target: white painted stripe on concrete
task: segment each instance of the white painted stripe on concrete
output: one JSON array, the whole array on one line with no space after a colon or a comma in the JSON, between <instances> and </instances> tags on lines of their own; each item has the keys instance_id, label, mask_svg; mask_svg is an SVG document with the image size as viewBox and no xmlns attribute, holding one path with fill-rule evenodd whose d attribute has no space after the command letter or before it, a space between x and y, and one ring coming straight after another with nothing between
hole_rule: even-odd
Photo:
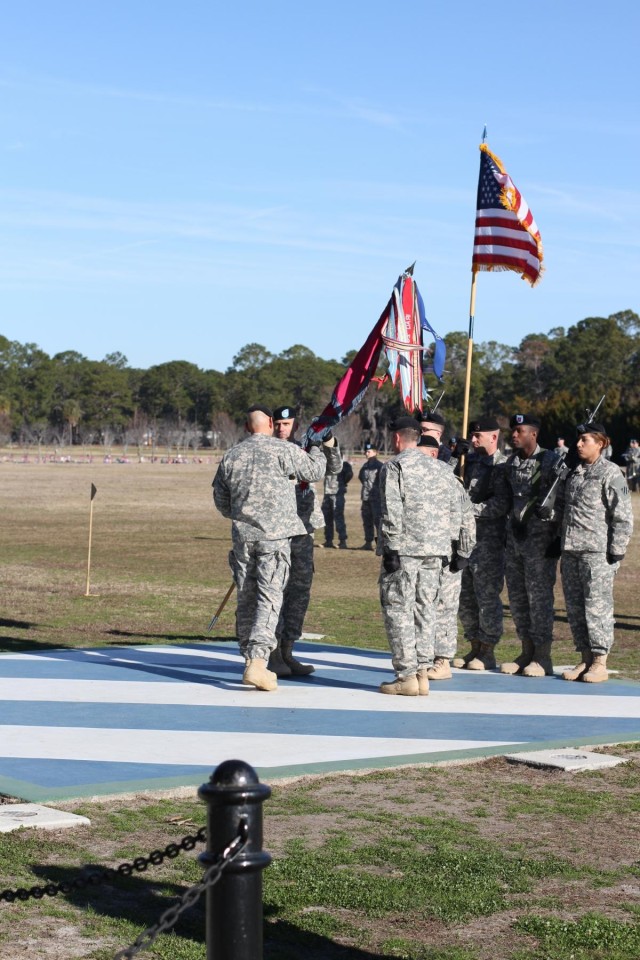
<instances>
[{"instance_id":1,"label":"white painted stripe on concrete","mask_svg":"<svg viewBox=\"0 0 640 960\"><path fill-rule=\"evenodd\" d=\"M472 692L454 691L438 688L433 683L429 698L383 697L376 691L345 687L339 691L319 684L292 684L281 680L277 692L262 693L242 685L238 674L238 681L214 679L207 683L116 681L60 679L0 679L0 701L49 701L54 702L189 705L195 706L368 711L385 712L482 714L520 716L547 716L640 718L640 696L614 696L580 697L576 695L504 693L496 691Z\"/></svg>"},{"instance_id":2,"label":"white painted stripe on concrete","mask_svg":"<svg viewBox=\"0 0 640 960\"><path fill-rule=\"evenodd\" d=\"M3 728L2 752L5 757L145 764L215 766L223 760L240 756L251 764L261 768L347 760L365 760L369 758L445 752L508 745L518 741L498 741L337 737L270 734L125 729L121 730L90 728L26 726L8 726Z\"/></svg>"}]
</instances>

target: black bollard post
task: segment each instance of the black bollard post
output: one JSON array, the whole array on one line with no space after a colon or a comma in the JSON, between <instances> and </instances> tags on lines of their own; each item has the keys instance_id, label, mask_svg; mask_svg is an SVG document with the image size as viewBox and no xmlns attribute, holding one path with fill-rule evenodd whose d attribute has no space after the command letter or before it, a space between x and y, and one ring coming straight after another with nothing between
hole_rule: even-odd
<instances>
[{"instance_id":1,"label":"black bollard post","mask_svg":"<svg viewBox=\"0 0 640 960\"><path fill-rule=\"evenodd\" d=\"M263 851L262 804L271 794L271 787L260 783L256 772L249 764L239 760L229 760L220 764L211 776L210 781L199 788L198 795L207 805L207 851L198 857L205 869L214 861L214 854L220 853L239 833L241 821L245 820L248 830L247 846L225 869L218 883L206 890L206 960L263 960L263 944L262 870L271 863L271 856Z\"/></svg>"}]
</instances>

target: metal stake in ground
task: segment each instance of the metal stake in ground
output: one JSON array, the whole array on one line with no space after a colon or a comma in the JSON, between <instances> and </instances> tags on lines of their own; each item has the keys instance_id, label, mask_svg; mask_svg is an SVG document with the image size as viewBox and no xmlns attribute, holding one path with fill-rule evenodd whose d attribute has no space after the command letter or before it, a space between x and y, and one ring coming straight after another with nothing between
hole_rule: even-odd
<instances>
[{"instance_id":1,"label":"metal stake in ground","mask_svg":"<svg viewBox=\"0 0 640 960\"><path fill-rule=\"evenodd\" d=\"M91 482L90 497L90 507L89 530L88 554L86 587L85 596L90 596L90 577L91 557L92 535L93 502L97 492L96 486Z\"/></svg>"},{"instance_id":2,"label":"metal stake in ground","mask_svg":"<svg viewBox=\"0 0 640 960\"><path fill-rule=\"evenodd\" d=\"M216 853L237 836L243 821L247 824L247 844L228 866L217 885L208 889L206 895L206 932L207 960L261 960L263 953L262 871L271 861L271 856L262 850L262 804L271 794L270 787L260 783L255 770L248 764L239 760L228 760L219 765L213 773L209 782L200 787L198 795L208 805L207 832L207 852L198 857L205 868L215 861Z\"/></svg>"}]
</instances>

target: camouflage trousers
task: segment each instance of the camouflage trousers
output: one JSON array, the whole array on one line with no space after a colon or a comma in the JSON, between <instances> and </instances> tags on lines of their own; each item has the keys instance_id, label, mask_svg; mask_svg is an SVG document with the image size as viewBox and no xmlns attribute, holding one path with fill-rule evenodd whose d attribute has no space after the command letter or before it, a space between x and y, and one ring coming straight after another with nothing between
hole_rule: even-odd
<instances>
[{"instance_id":1,"label":"camouflage trousers","mask_svg":"<svg viewBox=\"0 0 640 960\"><path fill-rule=\"evenodd\" d=\"M290 539L279 540L242 542L235 544L229 555L229 560L237 590L236 630L241 652L246 659L268 659L271 652L277 645L275 633L283 600L283 593L289 577L290 565Z\"/></svg>"},{"instance_id":2,"label":"camouflage trousers","mask_svg":"<svg viewBox=\"0 0 640 960\"><path fill-rule=\"evenodd\" d=\"M545 558L544 553L548 545L547 538L536 537L517 542L509 530L505 556L505 574L507 585L510 609L520 643L531 643L535 646L551 643L553 638L554 608L554 589L557 567L557 558Z\"/></svg>"},{"instance_id":3,"label":"camouflage trousers","mask_svg":"<svg viewBox=\"0 0 640 960\"><path fill-rule=\"evenodd\" d=\"M381 606L394 669L399 679L414 675L419 668L425 669L433 664L434 639L436 620L436 600L442 572L442 562L440 557L420 557L400 556L400 570L388 574L382 566L379 582Z\"/></svg>"},{"instance_id":4,"label":"camouflage trousers","mask_svg":"<svg viewBox=\"0 0 640 960\"><path fill-rule=\"evenodd\" d=\"M458 611L461 587L462 571L452 572L448 565L443 568L436 603L436 622L434 644L431 659L435 656L450 659L455 656L457 644L458 624Z\"/></svg>"},{"instance_id":5,"label":"camouflage trousers","mask_svg":"<svg viewBox=\"0 0 640 960\"><path fill-rule=\"evenodd\" d=\"M613 589L615 574L620 564L608 565L605 554L564 552L562 556L561 567L562 583L569 623L576 648L579 652L590 650L595 654L607 654L613 645L614 635L614 618Z\"/></svg>"},{"instance_id":6,"label":"camouflage trousers","mask_svg":"<svg viewBox=\"0 0 640 960\"><path fill-rule=\"evenodd\" d=\"M296 535L291 538L290 575L286 586L276 634L279 645L290 651L295 642L300 639L306 614L309 604L314 568L313 554L314 542L312 534Z\"/></svg>"},{"instance_id":7,"label":"camouflage trousers","mask_svg":"<svg viewBox=\"0 0 640 960\"><path fill-rule=\"evenodd\" d=\"M503 634L503 611L501 593L504 585L505 567L505 554L502 539L492 538L485 541L479 541L471 554L469 566L462 571L462 579L459 610L459 616L464 629L465 638L470 642L478 641L484 643L497 644Z\"/></svg>"},{"instance_id":8,"label":"camouflage trousers","mask_svg":"<svg viewBox=\"0 0 640 960\"><path fill-rule=\"evenodd\" d=\"M334 525L337 532L339 541L347 541L347 533L344 514L345 508L345 493L338 493L336 494L325 494L322 503L322 511L325 523L325 542L330 545L334 539Z\"/></svg>"},{"instance_id":9,"label":"camouflage trousers","mask_svg":"<svg viewBox=\"0 0 640 960\"><path fill-rule=\"evenodd\" d=\"M380 519L380 507L379 503L364 499L361 503L361 514L364 531L364 538L366 542L371 543L377 538Z\"/></svg>"}]
</instances>

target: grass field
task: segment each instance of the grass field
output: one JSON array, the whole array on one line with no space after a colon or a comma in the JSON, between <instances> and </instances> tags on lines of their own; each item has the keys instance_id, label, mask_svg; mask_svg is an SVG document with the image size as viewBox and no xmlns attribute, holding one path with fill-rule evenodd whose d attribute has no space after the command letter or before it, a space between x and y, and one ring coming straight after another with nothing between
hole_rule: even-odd
<instances>
[{"instance_id":1,"label":"grass field","mask_svg":"<svg viewBox=\"0 0 640 960\"><path fill-rule=\"evenodd\" d=\"M629 757L629 764L603 773L574 775L512 767L500 758L468 766L386 771L363 776L329 776L278 785L265 810L265 846L275 857L265 874L266 954L270 959L400 957L428 960L636 960L640 955L640 756L633 746L614 750ZM0 501L2 516L0 651L192 641L201 637L228 584L229 525L213 509L210 486L216 463L162 464L0 463ZM75 957L105 960L132 941L201 871L193 853L130 879L41 902L0 904L0 955L2 959ZM64 804L91 817L92 827L45 835L27 831L0 836L0 889L71 878L82 864L113 865L168 843L205 822L198 799L140 798ZM370 552L317 550L314 592L306 629L341 644L387 649L377 595L378 560ZM636 536L616 582L616 644L609 664L623 676L639 680L637 574L640 563ZM162 935L148 955L175 960L204 958L202 907L197 906L171 935ZM556 603L556 662L574 661L561 590ZM350 547L362 544L357 487L352 484L346 504ZM91 596L85 596L91 482L99 490L94 501ZM509 659L517 651L509 616L500 658ZM218 636L232 636L233 604L216 625Z\"/></svg>"}]
</instances>

